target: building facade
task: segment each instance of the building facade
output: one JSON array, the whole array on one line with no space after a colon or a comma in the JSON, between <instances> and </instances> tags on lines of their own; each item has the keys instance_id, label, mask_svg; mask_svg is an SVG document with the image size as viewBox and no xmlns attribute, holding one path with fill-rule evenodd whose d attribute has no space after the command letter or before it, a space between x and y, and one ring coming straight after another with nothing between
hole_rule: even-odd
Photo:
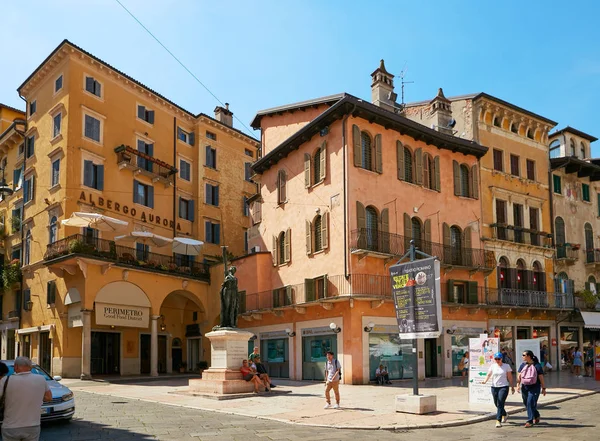
<instances>
[{"instance_id":1,"label":"building facade","mask_svg":"<svg viewBox=\"0 0 600 441\"><path fill-rule=\"evenodd\" d=\"M211 263L218 262L222 244L234 255L245 254L249 214L246 201L256 188L249 175L249 164L257 158L258 141L234 128L228 106L215 108L215 118L204 114L195 115L65 39L17 90L28 104L22 149L15 142L6 149L14 193L0 204L11 227L6 246L12 272L11 286L16 296L15 310L20 320L14 353L29 356L55 375L72 376L119 375L195 370L210 358L210 346L203 336L219 321L218 291L223 269L211 271ZM170 244L145 242L132 236L140 232L169 239L175 237L195 238L205 243L199 256L172 253ZM68 226L61 223L76 212L96 213L121 222L116 229Z\"/></svg>"}]
</instances>

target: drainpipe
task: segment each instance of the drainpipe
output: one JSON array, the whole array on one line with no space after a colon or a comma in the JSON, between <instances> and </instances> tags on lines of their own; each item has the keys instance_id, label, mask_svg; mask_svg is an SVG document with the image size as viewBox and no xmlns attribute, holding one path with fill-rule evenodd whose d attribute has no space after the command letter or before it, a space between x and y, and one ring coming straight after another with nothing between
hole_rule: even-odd
<instances>
[{"instance_id":1,"label":"drainpipe","mask_svg":"<svg viewBox=\"0 0 600 441\"><path fill-rule=\"evenodd\" d=\"M20 261L20 265L22 269L24 261L25 244L24 243L24 224L23 222L25 218L25 201L23 200L20 223L21 246ZM23 328L22 327L23 295L24 278L23 271L21 271L20 280L19 296L20 304L18 309L19 313L19 328ZM25 128L23 133L21 134L25 143L26 138L25 135L28 129L28 121L27 117L28 107L28 102L19 92L19 96L25 103L25 111L26 115L25 120ZM22 176L22 188L24 185L24 176L27 152L26 151L27 146L25 144L21 176ZM19 344L19 353L20 351L20 342Z\"/></svg>"},{"instance_id":2,"label":"drainpipe","mask_svg":"<svg viewBox=\"0 0 600 441\"><path fill-rule=\"evenodd\" d=\"M348 201L347 192L348 183L347 170L346 172L348 166L347 161L346 127L347 120L352 113L356 109L356 104L353 104L351 109L342 121L342 136L343 158L343 181L344 203L344 224L345 228L344 235L344 274L346 279L349 279L348 264L348 242L347 237L348 233L347 220Z\"/></svg>"},{"instance_id":3,"label":"drainpipe","mask_svg":"<svg viewBox=\"0 0 600 441\"><path fill-rule=\"evenodd\" d=\"M176 211L178 203L177 194L177 183L176 185L177 174L175 174L173 178L173 192L174 196L173 203L173 236L176 237L177 214ZM173 166L176 167L177 163L177 117L174 117L173 122Z\"/></svg>"}]
</instances>

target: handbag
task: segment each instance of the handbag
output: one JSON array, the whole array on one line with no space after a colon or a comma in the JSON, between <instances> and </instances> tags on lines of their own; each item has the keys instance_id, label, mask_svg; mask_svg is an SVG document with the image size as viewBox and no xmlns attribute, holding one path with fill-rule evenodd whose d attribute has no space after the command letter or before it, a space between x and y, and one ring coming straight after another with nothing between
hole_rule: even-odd
<instances>
[{"instance_id":1,"label":"handbag","mask_svg":"<svg viewBox=\"0 0 600 441\"><path fill-rule=\"evenodd\" d=\"M6 396L7 385L10 377L7 377L3 387L3 393L0 399L0 421L3 421L4 419L5 404Z\"/></svg>"}]
</instances>

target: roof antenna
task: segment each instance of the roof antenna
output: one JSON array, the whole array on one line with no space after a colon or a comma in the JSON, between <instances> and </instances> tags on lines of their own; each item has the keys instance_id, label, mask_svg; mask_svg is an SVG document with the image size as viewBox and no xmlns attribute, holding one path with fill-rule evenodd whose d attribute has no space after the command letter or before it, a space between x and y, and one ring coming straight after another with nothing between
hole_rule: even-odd
<instances>
[{"instance_id":1,"label":"roof antenna","mask_svg":"<svg viewBox=\"0 0 600 441\"><path fill-rule=\"evenodd\" d=\"M401 80L401 106L404 107L405 103L405 95L404 91L405 87L405 84L411 84L415 82L413 81L405 81L405 77L408 69L407 70L406 63L404 67L398 76Z\"/></svg>"}]
</instances>

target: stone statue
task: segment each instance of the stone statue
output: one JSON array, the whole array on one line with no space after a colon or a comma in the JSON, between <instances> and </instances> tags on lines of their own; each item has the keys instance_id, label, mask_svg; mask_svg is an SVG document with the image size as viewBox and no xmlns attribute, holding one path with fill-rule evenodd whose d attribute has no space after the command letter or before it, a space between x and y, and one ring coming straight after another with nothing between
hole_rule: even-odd
<instances>
[{"instance_id":1,"label":"stone statue","mask_svg":"<svg viewBox=\"0 0 600 441\"><path fill-rule=\"evenodd\" d=\"M239 307L239 298L237 278L235 276L236 269L235 266L231 266L227 271L225 278L221 287L220 295L221 297L221 318L219 328L237 328L237 319Z\"/></svg>"}]
</instances>

